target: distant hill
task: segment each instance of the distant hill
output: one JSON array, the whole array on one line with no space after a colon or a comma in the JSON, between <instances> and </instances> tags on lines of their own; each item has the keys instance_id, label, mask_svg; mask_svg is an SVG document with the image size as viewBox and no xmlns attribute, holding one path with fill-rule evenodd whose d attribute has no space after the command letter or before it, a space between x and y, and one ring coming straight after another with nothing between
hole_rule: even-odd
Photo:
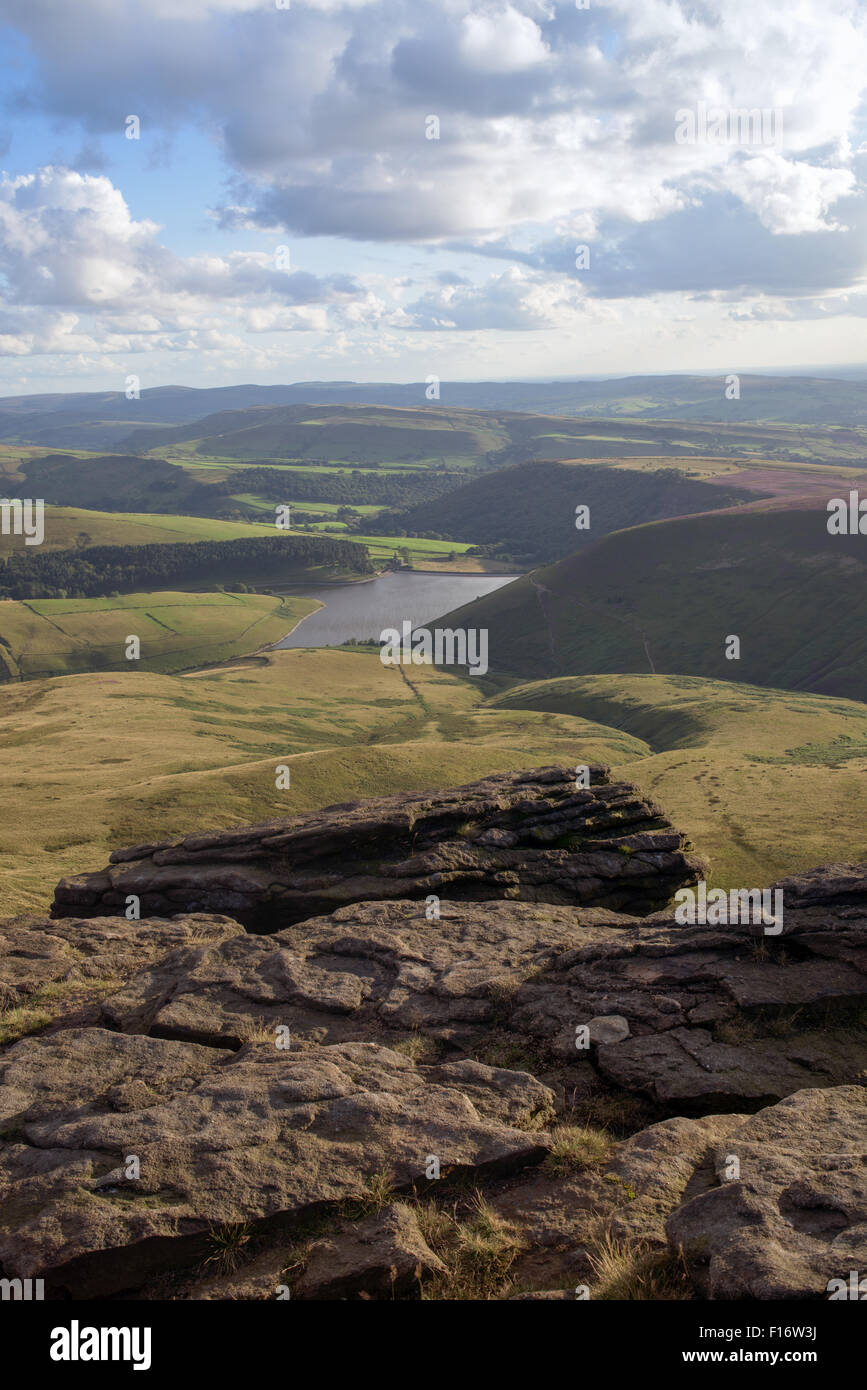
<instances>
[{"instance_id":1,"label":"distant hill","mask_svg":"<svg viewBox=\"0 0 867 1390\"><path fill-rule=\"evenodd\" d=\"M674 468L625 473L612 468L540 460L482 475L436 499L422 502L403 510L381 513L367 528L383 534L433 535L445 539L485 545L492 556L535 564L562 558L615 530L652 520L712 510L753 501L762 494L690 479ZM576 508L580 503L589 507L590 529L576 530Z\"/></svg>"},{"instance_id":2,"label":"distant hill","mask_svg":"<svg viewBox=\"0 0 867 1390\"><path fill-rule=\"evenodd\" d=\"M867 464L867 429L740 422L733 416L721 423L668 420L647 421L590 417L579 419L508 411L481 411L455 408L399 409L362 405L352 407L298 406L224 412L174 429L163 425L140 428L119 441L124 450L134 453L174 450L182 455L247 460L260 463L270 458L315 462L341 461L366 465L386 464L499 468L531 459L689 458L715 456L739 461L776 460L828 463Z\"/></svg>"},{"instance_id":3,"label":"distant hill","mask_svg":"<svg viewBox=\"0 0 867 1390\"><path fill-rule=\"evenodd\" d=\"M431 460L439 463L459 456L469 461L509 441L498 422L476 414L435 413L418 410L389 411L374 408L350 411L339 408L289 406L276 408L260 407L219 413L180 428L138 429L125 440L125 446L138 452L155 446L163 449L195 440L198 453L229 458L257 460L267 456L320 461L336 458L364 462Z\"/></svg>"},{"instance_id":4,"label":"distant hill","mask_svg":"<svg viewBox=\"0 0 867 1390\"><path fill-rule=\"evenodd\" d=\"M867 424L866 369L858 377L740 373L740 399L728 400L724 397L725 375L674 374L643 375L597 380L440 382L440 402L443 408L641 417L764 420ZM143 389L138 399L128 401L124 391L35 394L0 398L0 411L22 420L48 416L141 422L181 423L223 411L259 406L366 403L396 407L424 407L427 401L425 382L308 381L275 385L247 384L208 388L172 385Z\"/></svg>"},{"instance_id":5,"label":"distant hill","mask_svg":"<svg viewBox=\"0 0 867 1390\"><path fill-rule=\"evenodd\" d=\"M440 625L488 628L490 669L494 677L536 679L569 674L674 673L867 699L867 548L862 536L829 536L825 510L767 509L680 518L615 532L575 555L526 576L438 620ZM740 660L726 660L726 640L731 634L741 638Z\"/></svg>"},{"instance_id":6,"label":"distant hill","mask_svg":"<svg viewBox=\"0 0 867 1390\"><path fill-rule=\"evenodd\" d=\"M159 447L162 433L208 419L207 429L186 437L195 438L247 427L240 422L216 426L212 422L248 410L300 409L309 418L310 408L371 407L411 410L429 417L448 417L451 412L494 413L507 437L503 443L520 441L521 429L508 424L522 416L629 424L661 422L716 423L728 429L750 425L827 426L840 433L855 432L853 439L838 441L834 453L845 446L867 461L867 393L864 380L811 376L741 375L739 399L727 399L724 376L636 376L603 381L530 382L441 382L439 400L428 401L425 383L308 382L271 386L253 384L205 389L171 386L142 390L139 399L127 400L123 391L0 397L0 440L59 448L104 450L139 449L129 441L147 428L147 447ZM538 457L553 457L551 448L534 451ZM797 445L797 432L789 439L789 447ZM269 424L264 418L253 428Z\"/></svg>"}]
</instances>

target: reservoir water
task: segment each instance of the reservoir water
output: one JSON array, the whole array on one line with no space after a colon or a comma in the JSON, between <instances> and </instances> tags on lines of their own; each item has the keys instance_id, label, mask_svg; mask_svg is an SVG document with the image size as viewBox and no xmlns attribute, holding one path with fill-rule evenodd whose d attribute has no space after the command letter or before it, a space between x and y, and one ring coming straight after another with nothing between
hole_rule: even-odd
<instances>
[{"instance_id":1,"label":"reservoir water","mask_svg":"<svg viewBox=\"0 0 867 1390\"><path fill-rule=\"evenodd\" d=\"M517 579L519 575L501 576L478 574L433 574L408 571L386 572L371 581L295 591L327 605L301 621L293 632L276 644L277 648L312 647L338 645L349 640L378 639L384 628L400 628L405 619L421 627L456 608Z\"/></svg>"}]
</instances>

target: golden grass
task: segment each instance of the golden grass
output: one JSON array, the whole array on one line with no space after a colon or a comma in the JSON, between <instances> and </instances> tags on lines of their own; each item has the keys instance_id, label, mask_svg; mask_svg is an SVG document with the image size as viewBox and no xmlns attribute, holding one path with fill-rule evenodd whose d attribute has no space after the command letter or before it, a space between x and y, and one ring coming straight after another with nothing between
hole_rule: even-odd
<instances>
[{"instance_id":1,"label":"golden grass","mask_svg":"<svg viewBox=\"0 0 867 1390\"><path fill-rule=\"evenodd\" d=\"M270 653L266 665L216 672L193 679L127 670L4 685L0 693L0 798L7 809L0 877L0 916L30 909L45 911L60 876L101 867L117 846L183 834L197 828L237 825L308 811L343 800L455 785L494 772L577 760L576 748L587 760L607 760L624 747L624 735L572 717L480 709L481 694L468 683L430 668L414 668L411 687L397 668L384 667L376 654L332 649L297 649ZM285 762L291 767L291 789L276 790L276 766Z\"/></svg>"},{"instance_id":2,"label":"golden grass","mask_svg":"<svg viewBox=\"0 0 867 1390\"><path fill-rule=\"evenodd\" d=\"M490 702L493 708L547 710L606 722L643 741L643 752L612 758L613 775L632 781L656 801L710 863L709 883L722 887L762 887L786 875L826 862L859 861L865 858L864 826L867 816L867 704L831 696L778 691L694 677L655 675L597 675L559 678L516 686Z\"/></svg>"}]
</instances>

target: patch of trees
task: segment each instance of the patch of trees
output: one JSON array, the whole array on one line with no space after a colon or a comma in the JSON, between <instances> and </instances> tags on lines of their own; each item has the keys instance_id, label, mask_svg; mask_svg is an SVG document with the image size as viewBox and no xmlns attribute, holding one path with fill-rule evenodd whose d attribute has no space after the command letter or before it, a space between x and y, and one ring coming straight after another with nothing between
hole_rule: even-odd
<instances>
[{"instance_id":1,"label":"patch of trees","mask_svg":"<svg viewBox=\"0 0 867 1390\"><path fill-rule=\"evenodd\" d=\"M316 534L292 535L274 537L135 546L99 546L73 550L15 552L0 563L0 596L7 598L94 597L124 592L157 590L198 583L231 585L246 580L281 580L298 571L321 566L364 574L375 572L365 546Z\"/></svg>"},{"instance_id":2,"label":"patch of trees","mask_svg":"<svg viewBox=\"0 0 867 1390\"><path fill-rule=\"evenodd\" d=\"M465 475L458 473L429 472L383 473L360 469L325 473L291 471L259 466L247 466L242 470L235 471L232 480L233 490L253 493L262 497L284 502L305 501L325 501L351 505L384 505L392 507L411 505L439 496L462 481Z\"/></svg>"},{"instance_id":3,"label":"patch of trees","mask_svg":"<svg viewBox=\"0 0 867 1390\"><path fill-rule=\"evenodd\" d=\"M40 498L51 504L112 512L130 511L218 516L229 506L227 484L202 483L178 466L161 459L147 459L123 455L108 455L93 459L81 459L67 455L47 455L23 461L20 467L26 479L9 485L6 495Z\"/></svg>"}]
</instances>

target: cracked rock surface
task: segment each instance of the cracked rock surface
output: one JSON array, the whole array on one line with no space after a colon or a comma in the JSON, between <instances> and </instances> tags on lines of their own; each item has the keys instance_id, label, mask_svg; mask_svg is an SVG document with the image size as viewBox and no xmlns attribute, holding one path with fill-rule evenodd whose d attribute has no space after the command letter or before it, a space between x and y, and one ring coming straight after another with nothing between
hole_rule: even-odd
<instances>
[{"instance_id":1,"label":"cracked rock surface","mask_svg":"<svg viewBox=\"0 0 867 1390\"><path fill-rule=\"evenodd\" d=\"M323 1204L363 1198L372 1177L387 1168L396 1188L420 1181L429 1154L439 1157L444 1168L481 1174L503 1173L542 1161L548 1151L545 1136L532 1129L534 1118L551 1104L551 1092L528 1074L470 1074L466 1093L461 1072L432 1074L400 1054L372 1043L351 1043L293 1052L251 1043L235 1054L202 1046L92 1029L68 1029L49 1037L22 1040L0 1059L0 1187L4 1194L0 1233L0 1264L13 1277L44 1277L53 1290L87 1298L135 1287L166 1263L194 1257L212 1225L230 1226L301 1215ZM137 1176L125 1177L132 1156L137 1159Z\"/></svg>"}]
</instances>

